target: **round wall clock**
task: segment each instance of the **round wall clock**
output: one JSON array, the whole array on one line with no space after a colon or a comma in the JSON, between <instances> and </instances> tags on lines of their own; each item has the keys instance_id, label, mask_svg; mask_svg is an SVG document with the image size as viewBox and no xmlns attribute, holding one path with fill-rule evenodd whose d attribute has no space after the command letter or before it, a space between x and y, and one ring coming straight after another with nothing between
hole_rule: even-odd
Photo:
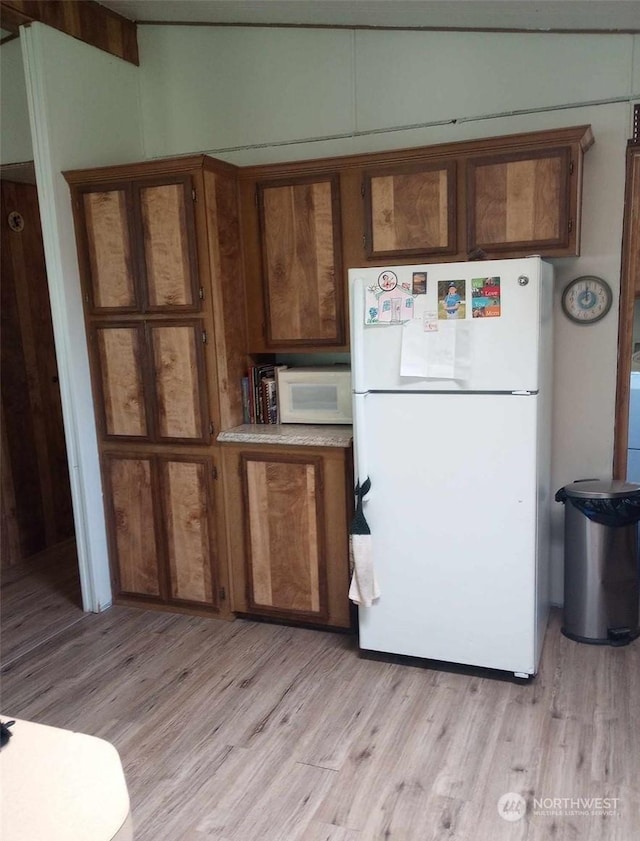
<instances>
[{"instance_id":1,"label":"round wall clock","mask_svg":"<svg viewBox=\"0 0 640 841\"><path fill-rule=\"evenodd\" d=\"M581 276L571 281L565 288L562 295L562 307L565 314L570 320L580 324L592 324L602 319L610 311L613 296L612 291L607 282L597 276Z\"/></svg>"}]
</instances>

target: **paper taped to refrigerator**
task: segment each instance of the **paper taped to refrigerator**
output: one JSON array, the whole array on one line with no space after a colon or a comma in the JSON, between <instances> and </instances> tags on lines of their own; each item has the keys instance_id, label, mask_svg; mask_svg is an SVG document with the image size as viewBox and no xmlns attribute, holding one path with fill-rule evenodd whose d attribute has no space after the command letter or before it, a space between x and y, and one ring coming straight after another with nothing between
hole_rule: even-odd
<instances>
[{"instance_id":1,"label":"paper taped to refrigerator","mask_svg":"<svg viewBox=\"0 0 640 841\"><path fill-rule=\"evenodd\" d=\"M425 330L425 322L421 319L415 319L403 326L400 365L400 376L425 378L465 380L469 377L471 370L471 331L469 322L440 322L438 331Z\"/></svg>"}]
</instances>

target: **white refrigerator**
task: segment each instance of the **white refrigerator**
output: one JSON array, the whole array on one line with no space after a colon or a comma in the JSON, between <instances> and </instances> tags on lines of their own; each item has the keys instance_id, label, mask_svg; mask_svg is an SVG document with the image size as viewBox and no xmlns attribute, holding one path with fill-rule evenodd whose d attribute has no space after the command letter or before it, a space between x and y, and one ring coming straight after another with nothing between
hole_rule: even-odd
<instances>
[{"instance_id":1,"label":"white refrigerator","mask_svg":"<svg viewBox=\"0 0 640 841\"><path fill-rule=\"evenodd\" d=\"M349 271L355 462L358 481L370 478L372 486L364 502L364 514L370 528L371 561L381 595L368 607L359 607L359 648L506 671L524 679L537 671L548 616L550 517L550 434L553 268L536 256L524 259L353 269Z\"/></svg>"}]
</instances>

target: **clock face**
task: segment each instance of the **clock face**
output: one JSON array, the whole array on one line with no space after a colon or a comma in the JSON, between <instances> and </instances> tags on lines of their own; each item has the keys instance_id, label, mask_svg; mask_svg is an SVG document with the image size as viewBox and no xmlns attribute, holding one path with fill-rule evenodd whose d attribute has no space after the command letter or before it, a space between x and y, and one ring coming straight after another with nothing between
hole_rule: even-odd
<instances>
[{"instance_id":1,"label":"clock face","mask_svg":"<svg viewBox=\"0 0 640 841\"><path fill-rule=\"evenodd\" d=\"M608 312L612 303L612 293L608 284L600 278L592 276L584 276L571 281L565 289L562 298L562 306L565 313L574 322L584 324L593 323L603 318Z\"/></svg>"}]
</instances>

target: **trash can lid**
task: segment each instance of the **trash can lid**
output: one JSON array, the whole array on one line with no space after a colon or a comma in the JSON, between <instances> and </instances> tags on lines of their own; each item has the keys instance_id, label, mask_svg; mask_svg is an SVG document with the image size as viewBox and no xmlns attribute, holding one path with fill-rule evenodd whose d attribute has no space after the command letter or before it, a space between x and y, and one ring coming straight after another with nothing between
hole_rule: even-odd
<instances>
[{"instance_id":1,"label":"trash can lid","mask_svg":"<svg viewBox=\"0 0 640 841\"><path fill-rule=\"evenodd\" d=\"M567 496L577 498L589 498L610 499L622 497L634 497L640 494L640 484L632 483L621 480L593 480L591 481L575 482L564 487Z\"/></svg>"}]
</instances>

